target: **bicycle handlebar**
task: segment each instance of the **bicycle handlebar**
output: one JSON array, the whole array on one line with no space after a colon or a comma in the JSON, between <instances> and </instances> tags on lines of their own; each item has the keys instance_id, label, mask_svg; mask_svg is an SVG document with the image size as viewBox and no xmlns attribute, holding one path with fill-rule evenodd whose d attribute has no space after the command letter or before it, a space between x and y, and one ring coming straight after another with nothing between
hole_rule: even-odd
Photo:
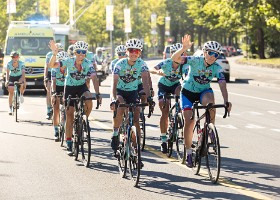
<instances>
[{"instance_id":1,"label":"bicycle handlebar","mask_svg":"<svg viewBox=\"0 0 280 200\"><path fill-rule=\"evenodd\" d=\"M67 99L67 109L69 109L71 99L72 100L81 101L81 100L85 101L90 100L97 100L97 105L96 109L98 109L100 105L99 99L95 97L87 97L83 96L79 97L76 96L75 98L72 98L70 94Z\"/></svg>"},{"instance_id":2,"label":"bicycle handlebar","mask_svg":"<svg viewBox=\"0 0 280 200\"><path fill-rule=\"evenodd\" d=\"M121 103L116 102L115 104L115 108L113 118L115 118L117 114L117 109L118 107L133 108L140 107L144 107L150 105L147 103L133 103L129 104Z\"/></svg>"},{"instance_id":3,"label":"bicycle handlebar","mask_svg":"<svg viewBox=\"0 0 280 200\"><path fill-rule=\"evenodd\" d=\"M229 117L229 114L228 109L229 105L228 101L226 104L214 104L210 103L205 106L201 105L198 105L198 102L194 102L193 104L192 111L192 115L190 119L192 120L194 119L195 111L196 110L200 109L204 109L209 110L213 108L225 108L225 112L223 116L223 118L226 118L228 114Z\"/></svg>"}]
</instances>

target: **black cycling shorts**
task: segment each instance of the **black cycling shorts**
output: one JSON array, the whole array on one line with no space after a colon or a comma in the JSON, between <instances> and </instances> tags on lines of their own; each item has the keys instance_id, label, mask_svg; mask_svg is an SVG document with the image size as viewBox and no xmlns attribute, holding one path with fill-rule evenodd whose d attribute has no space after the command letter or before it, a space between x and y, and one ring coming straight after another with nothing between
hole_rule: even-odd
<instances>
[{"instance_id":1,"label":"black cycling shorts","mask_svg":"<svg viewBox=\"0 0 280 200\"><path fill-rule=\"evenodd\" d=\"M158 83L158 100L162 99L163 97L166 93L171 94L175 94L175 91L177 87L181 85L180 82L176 83L175 85L171 86L170 87L165 85L161 83Z\"/></svg>"},{"instance_id":2,"label":"black cycling shorts","mask_svg":"<svg viewBox=\"0 0 280 200\"><path fill-rule=\"evenodd\" d=\"M18 82L21 77L21 75L19 76L10 76L9 78L9 82L8 86L14 86L14 82Z\"/></svg>"},{"instance_id":3,"label":"black cycling shorts","mask_svg":"<svg viewBox=\"0 0 280 200\"><path fill-rule=\"evenodd\" d=\"M122 96L125 102L129 104L130 103L138 103L139 101L139 99L138 90L130 91L125 91L118 89L117 90L117 95Z\"/></svg>"},{"instance_id":4,"label":"black cycling shorts","mask_svg":"<svg viewBox=\"0 0 280 200\"><path fill-rule=\"evenodd\" d=\"M65 86L65 93L64 98L65 102L65 106L67 106L67 99L70 94L72 98L75 98L76 96L81 97L85 92L89 91L86 85L87 84L82 84L84 85L76 86ZM74 106L74 101L70 101L70 106Z\"/></svg>"}]
</instances>

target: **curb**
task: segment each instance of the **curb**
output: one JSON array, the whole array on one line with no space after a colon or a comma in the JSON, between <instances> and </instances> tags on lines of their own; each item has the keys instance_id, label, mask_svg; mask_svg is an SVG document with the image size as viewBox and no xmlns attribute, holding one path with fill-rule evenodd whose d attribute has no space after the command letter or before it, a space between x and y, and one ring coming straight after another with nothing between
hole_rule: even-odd
<instances>
[{"instance_id":1,"label":"curb","mask_svg":"<svg viewBox=\"0 0 280 200\"><path fill-rule=\"evenodd\" d=\"M240 78L236 78L232 77L231 82L232 80L232 78L235 82L240 83L246 83L250 85L256 86L267 87L275 87L279 88L279 84L270 83L268 82L264 82L252 80L245 80Z\"/></svg>"}]
</instances>

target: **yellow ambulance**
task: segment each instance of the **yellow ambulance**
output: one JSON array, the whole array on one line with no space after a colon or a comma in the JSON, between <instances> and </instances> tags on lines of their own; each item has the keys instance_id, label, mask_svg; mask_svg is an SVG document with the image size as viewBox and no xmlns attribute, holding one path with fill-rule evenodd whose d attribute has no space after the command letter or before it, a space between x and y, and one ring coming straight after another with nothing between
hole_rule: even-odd
<instances>
[{"instance_id":1,"label":"yellow ambulance","mask_svg":"<svg viewBox=\"0 0 280 200\"><path fill-rule=\"evenodd\" d=\"M4 55L2 77L3 75L2 88L5 94L9 94L5 87L6 73L5 74L6 69L5 69L8 62L11 59L10 54L13 51L18 51L20 54L20 60L24 61L26 68L25 72L27 88L44 88L44 68L46 57L46 55L50 50L48 46L50 40L54 40L54 32L49 22L41 21L12 21L9 25L7 32L4 50Z\"/></svg>"}]
</instances>

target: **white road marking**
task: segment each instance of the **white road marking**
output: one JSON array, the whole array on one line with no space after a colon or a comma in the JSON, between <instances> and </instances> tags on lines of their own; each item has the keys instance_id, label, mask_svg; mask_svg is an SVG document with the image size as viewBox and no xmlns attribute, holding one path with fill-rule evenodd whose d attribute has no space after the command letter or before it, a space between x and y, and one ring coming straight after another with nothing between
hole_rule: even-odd
<instances>
[{"instance_id":1,"label":"white road marking","mask_svg":"<svg viewBox=\"0 0 280 200\"><path fill-rule=\"evenodd\" d=\"M280 129L270 129L270 130L278 132L280 132Z\"/></svg>"},{"instance_id":2,"label":"white road marking","mask_svg":"<svg viewBox=\"0 0 280 200\"><path fill-rule=\"evenodd\" d=\"M238 128L232 125L228 124L229 125L214 125L218 128L222 128L231 129L238 129Z\"/></svg>"},{"instance_id":3,"label":"white road marking","mask_svg":"<svg viewBox=\"0 0 280 200\"><path fill-rule=\"evenodd\" d=\"M279 103L280 105L280 101L276 101L274 100L268 99L257 97L246 95L236 93L230 92L228 92L228 93L233 95L245 97L255 99L266 101L275 103ZM213 91L219 91L221 90L216 90L216 89Z\"/></svg>"},{"instance_id":4,"label":"white road marking","mask_svg":"<svg viewBox=\"0 0 280 200\"><path fill-rule=\"evenodd\" d=\"M263 129L266 127L256 125L254 124L248 124L244 127L252 129Z\"/></svg>"},{"instance_id":5,"label":"white road marking","mask_svg":"<svg viewBox=\"0 0 280 200\"><path fill-rule=\"evenodd\" d=\"M266 111L269 113L275 115L280 114L280 112L276 111Z\"/></svg>"}]
</instances>

